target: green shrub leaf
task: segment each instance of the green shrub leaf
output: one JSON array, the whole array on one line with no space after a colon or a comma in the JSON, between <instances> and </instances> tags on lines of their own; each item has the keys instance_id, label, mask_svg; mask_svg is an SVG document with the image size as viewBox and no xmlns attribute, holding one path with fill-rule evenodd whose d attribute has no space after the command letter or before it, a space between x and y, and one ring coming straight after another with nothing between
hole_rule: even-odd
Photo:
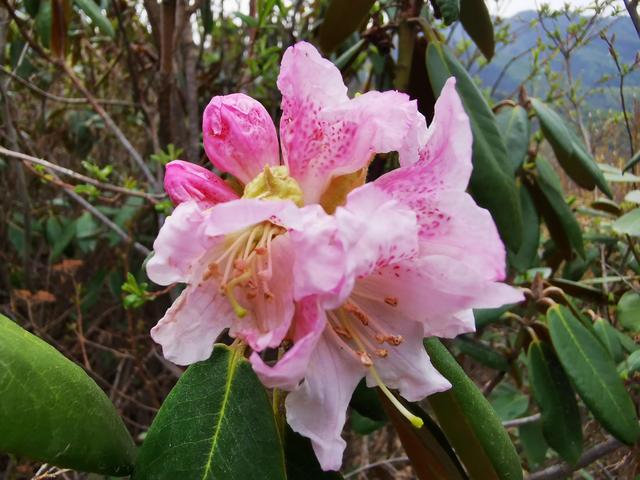
<instances>
[{"instance_id":1,"label":"green shrub leaf","mask_svg":"<svg viewBox=\"0 0 640 480\"><path fill-rule=\"evenodd\" d=\"M82 369L39 338L31 334L0 314L0 423L2 430L0 437L0 451L22 456L61 467L83 471L124 477L131 472L135 451L135 445L113 405L105 394Z\"/></svg>"}]
</instances>

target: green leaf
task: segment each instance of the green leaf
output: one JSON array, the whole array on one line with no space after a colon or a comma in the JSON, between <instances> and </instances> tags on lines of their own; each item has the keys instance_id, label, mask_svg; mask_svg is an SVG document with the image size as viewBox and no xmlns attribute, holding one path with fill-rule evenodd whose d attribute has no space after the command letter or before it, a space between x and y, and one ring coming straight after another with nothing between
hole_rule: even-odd
<instances>
[{"instance_id":1,"label":"green leaf","mask_svg":"<svg viewBox=\"0 0 640 480\"><path fill-rule=\"evenodd\" d=\"M535 264L538 257L538 250L540 242L540 218L530 193L524 185L518 186L523 223L522 243L516 255L508 251L509 264L514 267L517 271L521 272L525 271Z\"/></svg>"},{"instance_id":2,"label":"green leaf","mask_svg":"<svg viewBox=\"0 0 640 480\"><path fill-rule=\"evenodd\" d=\"M431 85L435 93L439 94L448 78L453 75L457 80L456 88L460 95L466 111L470 119L473 136L473 170L470 182L470 190L479 205L490 211L498 227L501 237L511 250L518 251L522 238L522 219L512 167L507 157L506 149L494 116L477 86L463 67L447 47L437 42L430 42L427 49L426 60Z\"/></svg>"},{"instance_id":3,"label":"green leaf","mask_svg":"<svg viewBox=\"0 0 640 480\"><path fill-rule=\"evenodd\" d=\"M537 467L545 461L548 445L544 437L540 420L535 422L527 423L520 426L518 430L521 444L526 458L528 462L529 470Z\"/></svg>"},{"instance_id":4,"label":"green leaf","mask_svg":"<svg viewBox=\"0 0 640 480\"><path fill-rule=\"evenodd\" d=\"M623 169L623 172L627 171L633 168L636 164L640 162L640 150L633 155L633 156L625 165Z\"/></svg>"},{"instance_id":5,"label":"green leaf","mask_svg":"<svg viewBox=\"0 0 640 480\"><path fill-rule=\"evenodd\" d=\"M115 38L115 32L111 23L106 16L104 16L99 6L92 0L73 0L76 5L87 15L103 34L108 36L111 38Z\"/></svg>"},{"instance_id":6,"label":"green leaf","mask_svg":"<svg viewBox=\"0 0 640 480\"><path fill-rule=\"evenodd\" d=\"M617 321L625 328L633 332L640 332L640 295L632 291L628 291L623 294L618 303L617 308Z\"/></svg>"},{"instance_id":7,"label":"green leaf","mask_svg":"<svg viewBox=\"0 0 640 480\"><path fill-rule=\"evenodd\" d=\"M35 19L35 27L37 35L41 43L44 47L49 48L51 40L52 24L52 0L45 0L40 2L39 9Z\"/></svg>"},{"instance_id":8,"label":"green leaf","mask_svg":"<svg viewBox=\"0 0 640 480\"><path fill-rule=\"evenodd\" d=\"M0 423L2 430L0 437L0 451L22 456L61 467L116 476L122 476L130 474L135 454L135 445L113 405L105 394L82 369L39 338L31 334L6 317L0 315L0 388L2 398L0 405Z\"/></svg>"},{"instance_id":9,"label":"green leaf","mask_svg":"<svg viewBox=\"0 0 640 480\"><path fill-rule=\"evenodd\" d=\"M510 367L506 358L489 346L472 338L463 335L456 338L454 343L462 353L472 358L481 364L494 369L504 371L508 371Z\"/></svg>"},{"instance_id":10,"label":"green leaf","mask_svg":"<svg viewBox=\"0 0 640 480\"><path fill-rule=\"evenodd\" d=\"M287 480L342 480L343 478L339 472L331 471L325 472L321 468L308 438L302 436L295 432L287 425L285 429L286 470L286 476ZM265 480L270 480L265 477Z\"/></svg>"},{"instance_id":11,"label":"green leaf","mask_svg":"<svg viewBox=\"0 0 640 480\"><path fill-rule=\"evenodd\" d=\"M540 122L542 132L551 145L560 164L567 174L581 187L592 190L597 186L604 193L608 196L612 196L610 189L600 169L577 136L567 127L561 117L552 109L538 99L532 98L531 104Z\"/></svg>"},{"instance_id":12,"label":"green leaf","mask_svg":"<svg viewBox=\"0 0 640 480\"><path fill-rule=\"evenodd\" d=\"M575 464L581 455L583 442L581 419L574 391L569 380L552 348L547 344L536 340L530 344L528 352L528 363L530 384L534 398L540 408L542 429L546 440L551 447L559 453L562 458L571 464Z\"/></svg>"},{"instance_id":13,"label":"green leaf","mask_svg":"<svg viewBox=\"0 0 640 480\"><path fill-rule=\"evenodd\" d=\"M538 175L533 182L526 184L547 226L551 237L556 245L561 251L565 258L571 258L574 251L585 257L581 228L573 213L564 198L559 178L548 161L539 155L536 160L537 171Z\"/></svg>"},{"instance_id":14,"label":"green leaf","mask_svg":"<svg viewBox=\"0 0 640 480\"><path fill-rule=\"evenodd\" d=\"M459 19L460 11L460 0L434 0L436 5L439 10L445 25L449 25Z\"/></svg>"},{"instance_id":15,"label":"green leaf","mask_svg":"<svg viewBox=\"0 0 640 480\"><path fill-rule=\"evenodd\" d=\"M484 0L460 0L460 21L464 29L478 47L487 60L491 60L495 51L495 43L493 25L490 15Z\"/></svg>"},{"instance_id":16,"label":"green leaf","mask_svg":"<svg viewBox=\"0 0 640 480\"><path fill-rule=\"evenodd\" d=\"M584 402L604 428L621 441L630 445L638 439L640 431L633 403L617 373L614 363L597 339L574 317L570 310L563 306L557 305L548 310L547 317L552 341L562 364Z\"/></svg>"},{"instance_id":17,"label":"green leaf","mask_svg":"<svg viewBox=\"0 0 640 480\"><path fill-rule=\"evenodd\" d=\"M326 53L330 53L339 47L344 40L359 28L368 17L369 12L376 0L352 0L348 2L341 0L332 0L327 9L319 33L319 44L322 50Z\"/></svg>"},{"instance_id":18,"label":"green leaf","mask_svg":"<svg viewBox=\"0 0 640 480\"><path fill-rule=\"evenodd\" d=\"M636 237L640 236L640 208L635 208L637 209L632 210L616 220L612 226L613 230L619 234L623 235L626 234Z\"/></svg>"},{"instance_id":19,"label":"green leaf","mask_svg":"<svg viewBox=\"0 0 640 480\"><path fill-rule=\"evenodd\" d=\"M430 338L425 341L425 346L433 364L452 384L452 389L429 396L428 401L433 409L442 429L466 468L470 478L487 480L498 479L523 479L519 458L513 445L498 416L486 399L438 339Z\"/></svg>"},{"instance_id":20,"label":"green leaf","mask_svg":"<svg viewBox=\"0 0 640 480\"><path fill-rule=\"evenodd\" d=\"M203 0L203 1L200 7L200 11L202 23L205 35L211 32L213 25L213 18L212 5L211 0Z\"/></svg>"},{"instance_id":21,"label":"green leaf","mask_svg":"<svg viewBox=\"0 0 640 480\"><path fill-rule=\"evenodd\" d=\"M380 401L380 398L375 389L367 387L365 380L363 379L358 384L353 394L349 405L361 415L376 421L387 421L388 418Z\"/></svg>"},{"instance_id":22,"label":"green leaf","mask_svg":"<svg viewBox=\"0 0 640 480\"><path fill-rule=\"evenodd\" d=\"M477 329L481 328L492 323L499 321L503 314L509 310L513 305L506 305L497 308L487 309L475 309L473 312Z\"/></svg>"},{"instance_id":23,"label":"green leaf","mask_svg":"<svg viewBox=\"0 0 640 480\"><path fill-rule=\"evenodd\" d=\"M152 424L139 453L132 478L136 480L152 479L156 480L185 478L239 480L286 479L283 451L274 416L266 392L250 366L239 350L220 345L216 345L210 358L189 367L167 397Z\"/></svg>"},{"instance_id":24,"label":"green leaf","mask_svg":"<svg viewBox=\"0 0 640 480\"><path fill-rule=\"evenodd\" d=\"M410 404L403 402L410 411L422 419L424 423L421 428L415 428L397 409L386 397L380 395L381 400L388 415L397 432L404 449L408 456L418 479L423 480L464 480L468 478L446 437L431 417L421 408L416 404Z\"/></svg>"},{"instance_id":25,"label":"green leaf","mask_svg":"<svg viewBox=\"0 0 640 480\"><path fill-rule=\"evenodd\" d=\"M501 383L491 393L489 400L498 416L503 422L517 418L523 415L527 412L529 405L529 398L511 385L506 383Z\"/></svg>"},{"instance_id":26,"label":"green leaf","mask_svg":"<svg viewBox=\"0 0 640 480\"><path fill-rule=\"evenodd\" d=\"M530 124L526 110L517 104L515 107L510 107L502 108L496 116L497 125L503 137L508 155L512 165L514 173L518 170L525 160L528 154L530 133Z\"/></svg>"},{"instance_id":27,"label":"green leaf","mask_svg":"<svg viewBox=\"0 0 640 480\"><path fill-rule=\"evenodd\" d=\"M378 430L387 424L387 421L375 420L360 414L357 410L352 409L349 417L351 429L355 432L360 435L367 435L372 433Z\"/></svg>"},{"instance_id":28,"label":"green leaf","mask_svg":"<svg viewBox=\"0 0 640 480\"><path fill-rule=\"evenodd\" d=\"M608 322L601 318L598 318L593 325L595 334L616 364L624 359L624 352L619 338L614 327L611 326Z\"/></svg>"}]
</instances>

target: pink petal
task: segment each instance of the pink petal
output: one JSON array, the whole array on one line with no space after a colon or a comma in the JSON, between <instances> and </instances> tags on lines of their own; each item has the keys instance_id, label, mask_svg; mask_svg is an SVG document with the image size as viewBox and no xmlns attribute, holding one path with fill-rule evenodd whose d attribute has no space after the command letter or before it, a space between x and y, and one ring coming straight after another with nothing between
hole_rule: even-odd
<instances>
[{"instance_id":1,"label":"pink petal","mask_svg":"<svg viewBox=\"0 0 640 480\"><path fill-rule=\"evenodd\" d=\"M166 359L179 365L188 365L209 358L215 341L224 329L228 327L233 319L233 314L226 299L218 294L217 284L212 281L187 286L151 332L152 339L162 346L163 354Z\"/></svg>"},{"instance_id":2,"label":"pink petal","mask_svg":"<svg viewBox=\"0 0 640 480\"><path fill-rule=\"evenodd\" d=\"M434 117L419 153L420 162L424 163L423 167L427 169L428 175L427 181L432 185L441 185L441 188L460 190L465 190L469 181L472 168L472 134L469 119L455 88L456 78L452 77L447 80L435 105ZM413 164L405 158L400 160L401 166Z\"/></svg>"},{"instance_id":3,"label":"pink petal","mask_svg":"<svg viewBox=\"0 0 640 480\"><path fill-rule=\"evenodd\" d=\"M315 453L323 470L338 470L342 463L342 458L346 443L340 436L346 419L346 411L352 395L359 381L364 375L365 369L359 362L327 338L327 332L318 343L309 363L304 382L294 391L287 396L285 404L287 415L287 421L293 430L310 439Z\"/></svg>"},{"instance_id":4,"label":"pink petal","mask_svg":"<svg viewBox=\"0 0 640 480\"><path fill-rule=\"evenodd\" d=\"M357 305L370 317L375 319L378 325L382 326L389 335L401 335L404 341L396 346L384 346L389 355L384 358L374 358L374 367L387 387L399 390L400 394L408 401L419 401L431 394L449 389L451 385L431 364L423 345L423 327L420 323L403 317L383 302L361 299ZM374 377L368 372L367 377L367 385L374 388L377 384Z\"/></svg>"},{"instance_id":5,"label":"pink petal","mask_svg":"<svg viewBox=\"0 0 640 480\"><path fill-rule=\"evenodd\" d=\"M369 92L350 101L339 71L332 63L325 59L309 43L301 42L287 49L284 55L278 80L278 86L283 95L282 104L283 115L280 124L280 131L284 162L289 168L290 174L301 184L306 204L317 202L333 177L357 171L368 165L375 153L400 150L415 161L418 144L417 130L413 128L418 114L416 104L405 95L397 92Z\"/></svg>"},{"instance_id":6,"label":"pink petal","mask_svg":"<svg viewBox=\"0 0 640 480\"><path fill-rule=\"evenodd\" d=\"M191 200L196 202L203 208L207 208L216 204L239 198L237 194L221 179L211 171L192 163L179 160L175 160L166 165L164 184L165 190L175 205Z\"/></svg>"},{"instance_id":7,"label":"pink petal","mask_svg":"<svg viewBox=\"0 0 640 480\"><path fill-rule=\"evenodd\" d=\"M351 272L356 276L365 276L385 265L396 263L404 259L414 257L418 251L418 229L415 213L372 184L367 184L353 191L348 195L346 205L337 209L335 215L343 241L347 244Z\"/></svg>"},{"instance_id":8,"label":"pink petal","mask_svg":"<svg viewBox=\"0 0 640 480\"><path fill-rule=\"evenodd\" d=\"M326 308L336 308L346 299L352 287L353 282L345 274L345 267L347 259L347 253L344 245L338 234L338 227L334 216L328 215L318 204L306 206L296 210L288 210L281 215L283 222L291 228L289 234L296 257L294 268L294 294L296 299L319 295Z\"/></svg>"},{"instance_id":9,"label":"pink petal","mask_svg":"<svg viewBox=\"0 0 640 480\"><path fill-rule=\"evenodd\" d=\"M261 351L268 347L274 348L279 346L290 327L294 311L292 281L292 267L294 255L288 238L280 236L274 240L271 248L272 272L271 278L266 278L265 283L273 297L265 298L263 289L259 289L255 298L251 299L242 293L239 294L239 299L248 311L249 318L245 318L234 323L229 333L233 337L239 336L254 350Z\"/></svg>"},{"instance_id":10,"label":"pink petal","mask_svg":"<svg viewBox=\"0 0 640 480\"><path fill-rule=\"evenodd\" d=\"M367 299L378 301L378 311L385 311L388 318L395 316L421 322L426 330L424 336L449 336L453 332L473 331L474 325L462 311L474 308L493 308L506 304L517 303L523 300L522 293L508 285L488 280L466 265L465 260L451 257L434 255L421 258L412 262L407 261L381 268L368 277L358 280L353 295L356 301Z\"/></svg>"},{"instance_id":11,"label":"pink petal","mask_svg":"<svg viewBox=\"0 0 640 480\"><path fill-rule=\"evenodd\" d=\"M257 101L246 95L239 93L223 96L213 97L204 112L202 128L203 132L203 142L206 154L215 166L224 172L229 172L244 184L248 183L262 171L265 165L279 165L278 141L275 127L266 109Z\"/></svg>"},{"instance_id":12,"label":"pink petal","mask_svg":"<svg viewBox=\"0 0 640 480\"><path fill-rule=\"evenodd\" d=\"M255 199L245 199L244 198L219 204L210 209L206 218L206 224L205 231L207 235L212 236L226 235L260 223L264 221L270 221L273 223L283 225L280 215L286 214L290 217L295 214L297 207L290 201L283 201L271 200L267 201ZM294 213L286 213L291 209Z\"/></svg>"},{"instance_id":13,"label":"pink petal","mask_svg":"<svg viewBox=\"0 0 640 480\"><path fill-rule=\"evenodd\" d=\"M413 210L417 216L420 227L421 249L425 254L443 254L459 258L463 256L468 264L487 278L495 280L504 278L506 263L506 253L494 222L488 211L479 207L471 197L464 192L453 190L438 190L435 186L424 183L430 181L422 175L428 173L426 168L422 168L422 162L410 166L400 168L381 177L373 183Z\"/></svg>"},{"instance_id":14,"label":"pink petal","mask_svg":"<svg viewBox=\"0 0 640 480\"><path fill-rule=\"evenodd\" d=\"M290 391L296 388L305 375L310 359L326 325L326 317L316 297L308 297L296 303L296 310L292 325L292 338L294 345L277 362L274 366L267 366L257 352L253 352L250 358L254 370L264 385L269 388L278 388Z\"/></svg>"},{"instance_id":15,"label":"pink petal","mask_svg":"<svg viewBox=\"0 0 640 480\"><path fill-rule=\"evenodd\" d=\"M147 275L154 282L161 285L169 285L173 283L190 281L194 267L198 264L202 256L220 241L210 236L205 233L206 219L209 214L201 209L193 200L178 205L166 220L154 242L154 255L146 264Z\"/></svg>"}]
</instances>

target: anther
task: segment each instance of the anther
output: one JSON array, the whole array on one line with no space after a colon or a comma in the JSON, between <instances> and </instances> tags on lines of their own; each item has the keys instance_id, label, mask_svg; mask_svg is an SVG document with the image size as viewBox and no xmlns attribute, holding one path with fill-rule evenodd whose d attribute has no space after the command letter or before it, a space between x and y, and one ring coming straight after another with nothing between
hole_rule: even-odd
<instances>
[{"instance_id":1,"label":"anther","mask_svg":"<svg viewBox=\"0 0 640 480\"><path fill-rule=\"evenodd\" d=\"M347 303L344 305L344 309L358 319L363 325L367 326L369 323L369 317L362 310L352 303Z\"/></svg>"},{"instance_id":2,"label":"anther","mask_svg":"<svg viewBox=\"0 0 640 480\"><path fill-rule=\"evenodd\" d=\"M234 268L242 272L246 270L247 268L247 264L244 260L240 259L235 259L233 263Z\"/></svg>"},{"instance_id":3,"label":"anther","mask_svg":"<svg viewBox=\"0 0 640 480\"><path fill-rule=\"evenodd\" d=\"M213 263L209 264L205 273L203 276L203 280L208 280L213 277L218 275L219 273L219 269L217 264L216 263Z\"/></svg>"},{"instance_id":4,"label":"anther","mask_svg":"<svg viewBox=\"0 0 640 480\"><path fill-rule=\"evenodd\" d=\"M387 349L377 349L375 352L376 356L380 357L381 358L385 358L388 356L389 352Z\"/></svg>"},{"instance_id":5,"label":"anther","mask_svg":"<svg viewBox=\"0 0 640 480\"><path fill-rule=\"evenodd\" d=\"M380 344L384 343L387 338L387 336L383 334L379 333L374 336L375 340Z\"/></svg>"},{"instance_id":6,"label":"anther","mask_svg":"<svg viewBox=\"0 0 640 480\"><path fill-rule=\"evenodd\" d=\"M373 362L371 358L367 352L357 351L356 350L356 354L359 358L362 364L367 367L371 367L373 364Z\"/></svg>"},{"instance_id":7,"label":"anther","mask_svg":"<svg viewBox=\"0 0 640 480\"><path fill-rule=\"evenodd\" d=\"M257 247L253 250L255 251L257 255L264 255L267 253L267 249L264 247Z\"/></svg>"},{"instance_id":8,"label":"anther","mask_svg":"<svg viewBox=\"0 0 640 480\"><path fill-rule=\"evenodd\" d=\"M385 338L386 342L390 344L390 345L397 346L401 344L404 340L402 336L398 335L390 335Z\"/></svg>"},{"instance_id":9,"label":"anther","mask_svg":"<svg viewBox=\"0 0 640 480\"><path fill-rule=\"evenodd\" d=\"M395 307L398 305L398 298L396 297L390 296L386 296L384 300L386 304Z\"/></svg>"},{"instance_id":10,"label":"anther","mask_svg":"<svg viewBox=\"0 0 640 480\"><path fill-rule=\"evenodd\" d=\"M339 335L347 339L352 339L352 336L348 331L343 328L339 326L333 326L333 330Z\"/></svg>"},{"instance_id":11,"label":"anther","mask_svg":"<svg viewBox=\"0 0 640 480\"><path fill-rule=\"evenodd\" d=\"M264 296L265 300L269 301L273 299L274 298L274 294L272 292L268 291L264 291Z\"/></svg>"}]
</instances>

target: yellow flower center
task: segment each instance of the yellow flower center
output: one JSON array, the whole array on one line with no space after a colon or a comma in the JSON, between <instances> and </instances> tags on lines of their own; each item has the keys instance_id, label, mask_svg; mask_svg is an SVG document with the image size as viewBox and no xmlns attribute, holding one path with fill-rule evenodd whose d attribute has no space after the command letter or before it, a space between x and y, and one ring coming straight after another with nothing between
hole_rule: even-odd
<instances>
[{"instance_id":1,"label":"yellow flower center","mask_svg":"<svg viewBox=\"0 0 640 480\"><path fill-rule=\"evenodd\" d=\"M243 198L253 198L267 200L291 200L298 206L303 206L303 195L300 187L296 180L289 175L288 167L284 166L273 166L265 165L264 170L249 183L245 186Z\"/></svg>"}]
</instances>

